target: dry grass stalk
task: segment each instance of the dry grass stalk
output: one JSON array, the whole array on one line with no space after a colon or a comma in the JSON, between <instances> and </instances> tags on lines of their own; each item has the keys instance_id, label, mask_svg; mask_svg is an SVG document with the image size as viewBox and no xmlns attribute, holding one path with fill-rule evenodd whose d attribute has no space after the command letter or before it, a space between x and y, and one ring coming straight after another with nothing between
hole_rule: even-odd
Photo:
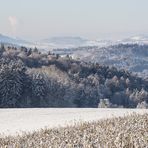
<instances>
[{"instance_id":1,"label":"dry grass stalk","mask_svg":"<svg viewBox=\"0 0 148 148\"><path fill-rule=\"evenodd\" d=\"M21 136L11 137L13 136L4 137L0 138L0 147L3 148L100 148L147 148L148 146L148 114L141 115L135 114L124 117L120 117L111 119L102 120L97 122L89 123L82 123L78 125L63 128L47 129L43 129L37 132L31 133L25 133Z\"/></svg>"}]
</instances>

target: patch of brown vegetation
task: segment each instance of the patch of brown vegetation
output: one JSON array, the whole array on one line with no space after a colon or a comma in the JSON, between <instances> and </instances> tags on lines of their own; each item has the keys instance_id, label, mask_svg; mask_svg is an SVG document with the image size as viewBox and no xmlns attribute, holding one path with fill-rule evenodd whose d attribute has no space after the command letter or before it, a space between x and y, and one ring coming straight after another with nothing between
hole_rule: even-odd
<instances>
[{"instance_id":1,"label":"patch of brown vegetation","mask_svg":"<svg viewBox=\"0 0 148 148\"><path fill-rule=\"evenodd\" d=\"M75 148L100 148L98 147L105 148L140 148L138 147L146 148L148 145L148 114L141 115L135 114L124 117L121 117L103 120L91 123L82 123L78 125L66 127L65 128L47 129L43 129L37 132L36 132L29 134L25 134L21 136L14 137L10 136L2 138L0 138L0 147L20 148Z\"/></svg>"}]
</instances>

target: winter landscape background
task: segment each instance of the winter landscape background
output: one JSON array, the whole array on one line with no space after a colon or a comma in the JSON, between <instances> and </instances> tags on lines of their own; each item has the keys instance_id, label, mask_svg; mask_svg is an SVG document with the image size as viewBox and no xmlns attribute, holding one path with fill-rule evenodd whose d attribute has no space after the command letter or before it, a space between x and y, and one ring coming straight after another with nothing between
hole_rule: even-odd
<instances>
[{"instance_id":1,"label":"winter landscape background","mask_svg":"<svg viewBox=\"0 0 148 148\"><path fill-rule=\"evenodd\" d=\"M58 37L47 40L46 48L42 49L42 46L37 46L33 43L22 40L15 39L2 35L1 36L1 57L0 62L1 69L0 78L1 82L0 87L1 91L0 94L1 98L0 105L2 107L98 107L98 103L104 103L108 107L139 107L141 104L147 107L148 95L148 75L147 71L148 67L148 46L146 43L146 38L138 37L133 37L130 39L125 39L119 42L103 41L104 45L96 40L93 46L91 44L84 47L84 42L88 42L87 40L76 37ZM57 47L63 45L68 48L57 48L50 50L50 45L52 41ZM68 47L71 43L75 47Z\"/></svg>"},{"instance_id":2,"label":"winter landscape background","mask_svg":"<svg viewBox=\"0 0 148 148\"><path fill-rule=\"evenodd\" d=\"M146 19L148 2L147 0L126 0L122 1L116 0L95 0L91 1L87 0L43 0L27 0L23 1L17 0L10 1L6 0L1 2L0 9L0 120L0 147L4 148L8 147L15 148L15 147L30 148L36 147L43 148L50 147L57 148L61 147L66 148L72 148L76 147L83 148L92 148L104 147L114 148L125 147L127 148L148 147L148 62L148 19Z\"/></svg>"}]
</instances>

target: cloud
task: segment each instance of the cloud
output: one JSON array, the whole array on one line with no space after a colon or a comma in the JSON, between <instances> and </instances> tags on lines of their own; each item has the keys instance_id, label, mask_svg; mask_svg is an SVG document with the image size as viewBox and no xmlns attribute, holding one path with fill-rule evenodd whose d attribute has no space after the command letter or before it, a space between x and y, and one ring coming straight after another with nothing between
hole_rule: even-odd
<instances>
[{"instance_id":1,"label":"cloud","mask_svg":"<svg viewBox=\"0 0 148 148\"><path fill-rule=\"evenodd\" d=\"M16 32L16 30L19 23L17 18L14 16L9 16L8 19L9 23L11 27L11 29L14 35Z\"/></svg>"}]
</instances>

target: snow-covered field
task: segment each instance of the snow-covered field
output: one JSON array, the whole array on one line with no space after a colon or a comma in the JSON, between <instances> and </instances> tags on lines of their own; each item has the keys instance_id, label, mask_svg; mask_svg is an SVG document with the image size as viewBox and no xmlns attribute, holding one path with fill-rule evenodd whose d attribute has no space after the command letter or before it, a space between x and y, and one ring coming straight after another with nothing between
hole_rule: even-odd
<instances>
[{"instance_id":1,"label":"snow-covered field","mask_svg":"<svg viewBox=\"0 0 148 148\"><path fill-rule=\"evenodd\" d=\"M144 109L103 109L82 108L84 109L76 108L78 109L72 108L44 108L37 109L39 108L35 108L33 109L0 109L0 132L1 136L8 135L16 135L17 133L21 134L23 132L31 132L35 130L38 130L42 128L47 127L51 128L56 127L69 125L73 125L73 124L85 121L96 121L102 119L114 117L122 116L133 113L134 112L141 114L146 113L148 113L148 110Z\"/></svg>"}]
</instances>

